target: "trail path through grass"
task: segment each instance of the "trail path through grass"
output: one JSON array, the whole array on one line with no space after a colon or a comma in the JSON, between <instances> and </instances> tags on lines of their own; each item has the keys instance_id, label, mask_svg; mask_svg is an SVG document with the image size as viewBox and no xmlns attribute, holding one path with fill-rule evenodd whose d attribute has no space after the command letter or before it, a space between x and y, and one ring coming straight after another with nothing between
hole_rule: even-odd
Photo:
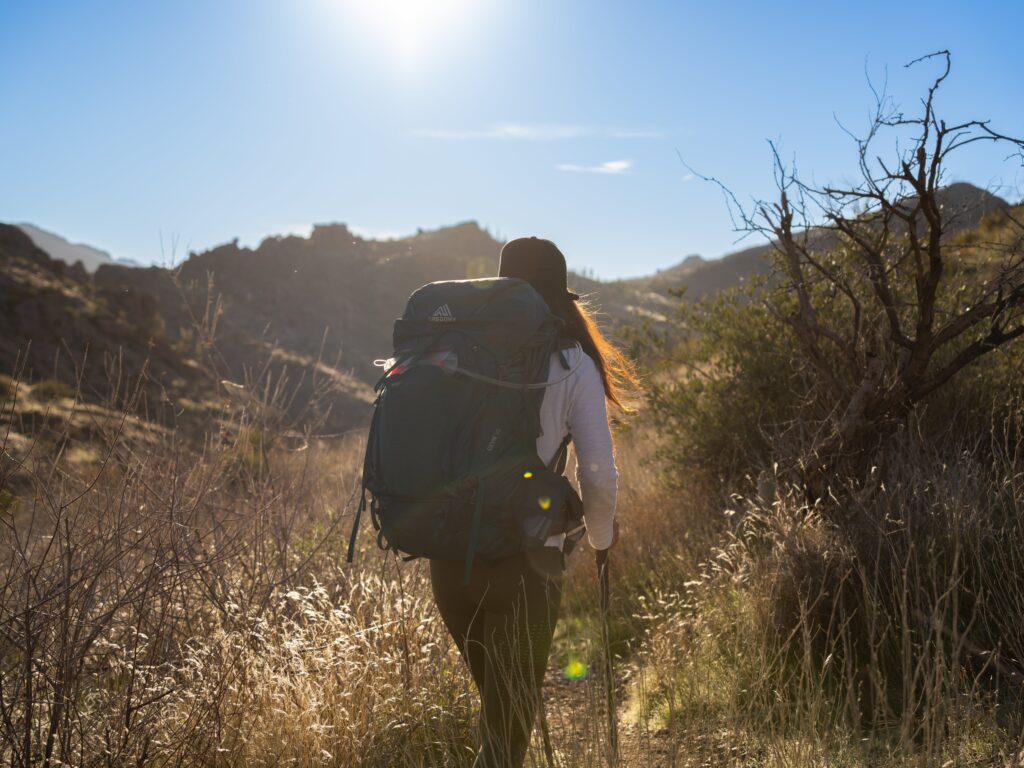
<instances>
[{"instance_id":1,"label":"trail path through grass","mask_svg":"<svg viewBox=\"0 0 1024 768\"><path fill-rule=\"evenodd\" d=\"M544 690L546 714L557 768L606 768L609 764L607 756L608 743L604 680L599 669L593 669L582 680L568 680L561 669L551 667L546 676ZM616 768L682 768L688 764L675 754L672 742L664 730L651 730L626 718L627 686L627 670L617 670L615 698L618 718L619 758ZM535 732L535 747L532 757L537 768L546 767L540 726Z\"/></svg>"}]
</instances>

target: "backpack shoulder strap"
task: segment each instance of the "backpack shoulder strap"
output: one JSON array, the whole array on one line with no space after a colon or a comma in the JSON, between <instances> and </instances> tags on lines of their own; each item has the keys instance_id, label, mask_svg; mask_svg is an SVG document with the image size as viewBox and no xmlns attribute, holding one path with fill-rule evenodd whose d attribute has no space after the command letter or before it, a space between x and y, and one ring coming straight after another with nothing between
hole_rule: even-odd
<instances>
[{"instance_id":1,"label":"backpack shoulder strap","mask_svg":"<svg viewBox=\"0 0 1024 768\"><path fill-rule=\"evenodd\" d=\"M559 358L562 368L567 371L571 368L566 355L566 350L579 346L582 353L582 349L576 340L565 337L561 337L557 340L556 347L556 352Z\"/></svg>"},{"instance_id":2,"label":"backpack shoulder strap","mask_svg":"<svg viewBox=\"0 0 1024 768\"><path fill-rule=\"evenodd\" d=\"M568 453L568 447L572 439L571 434L567 434L561 443L556 453L548 465L548 469L559 475L563 475L566 468Z\"/></svg>"}]
</instances>

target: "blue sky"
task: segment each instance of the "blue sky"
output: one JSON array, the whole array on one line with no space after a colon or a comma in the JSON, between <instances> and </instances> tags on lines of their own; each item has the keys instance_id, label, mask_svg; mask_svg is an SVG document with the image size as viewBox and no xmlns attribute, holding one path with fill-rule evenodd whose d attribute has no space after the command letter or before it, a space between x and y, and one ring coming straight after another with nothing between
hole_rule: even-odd
<instances>
[{"instance_id":1,"label":"blue sky","mask_svg":"<svg viewBox=\"0 0 1024 768\"><path fill-rule=\"evenodd\" d=\"M0 0L0 221L27 221L126 258L157 262L234 239L253 245L269 233L302 232L315 222L342 221L368 236L399 235L473 218L503 238L533 232L560 243L571 265L607 278L653 272L695 252L714 258L736 247L726 206L715 188L690 177L680 159L723 180L742 198L771 194L771 164L766 139L778 140L807 176L821 181L847 178L853 169L850 143L834 119L856 130L866 125L871 100L864 69L881 81L887 71L892 95L910 108L935 70L901 65L936 48L952 49L955 67L939 106L950 119L985 117L1005 133L1024 134L1024 56L1020 55L1019 2L788 3L576 0L199 0L165 2ZM951 178L995 187L1009 198L1020 198L1024 173L1000 153L980 149L950 167Z\"/></svg>"}]
</instances>

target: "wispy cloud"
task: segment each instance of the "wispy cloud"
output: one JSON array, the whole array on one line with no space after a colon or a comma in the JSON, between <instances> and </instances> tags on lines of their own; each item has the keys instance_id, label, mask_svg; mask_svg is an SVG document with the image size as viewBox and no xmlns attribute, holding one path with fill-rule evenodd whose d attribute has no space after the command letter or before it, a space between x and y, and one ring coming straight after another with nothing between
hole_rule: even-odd
<instances>
[{"instance_id":1,"label":"wispy cloud","mask_svg":"<svg viewBox=\"0 0 1024 768\"><path fill-rule=\"evenodd\" d=\"M667 134L663 131L659 130L609 130L604 133L608 138L625 139L660 139L665 138Z\"/></svg>"},{"instance_id":2,"label":"wispy cloud","mask_svg":"<svg viewBox=\"0 0 1024 768\"><path fill-rule=\"evenodd\" d=\"M418 130L413 132L415 136L423 138L458 141L465 140L511 140L546 141L575 138L592 134L591 130L585 127L571 125L503 123L481 130Z\"/></svg>"},{"instance_id":3,"label":"wispy cloud","mask_svg":"<svg viewBox=\"0 0 1024 768\"><path fill-rule=\"evenodd\" d=\"M597 137L617 139L656 139L665 137L665 133L658 130L625 130L566 124L499 123L483 129L460 130L442 129L421 129L413 131L413 135L422 138L453 141L492 140L547 141L571 139L585 137Z\"/></svg>"},{"instance_id":4,"label":"wispy cloud","mask_svg":"<svg viewBox=\"0 0 1024 768\"><path fill-rule=\"evenodd\" d=\"M631 160L613 160L594 165L558 164L555 169L562 171L605 174L614 175L621 175L629 173L633 165Z\"/></svg>"}]
</instances>

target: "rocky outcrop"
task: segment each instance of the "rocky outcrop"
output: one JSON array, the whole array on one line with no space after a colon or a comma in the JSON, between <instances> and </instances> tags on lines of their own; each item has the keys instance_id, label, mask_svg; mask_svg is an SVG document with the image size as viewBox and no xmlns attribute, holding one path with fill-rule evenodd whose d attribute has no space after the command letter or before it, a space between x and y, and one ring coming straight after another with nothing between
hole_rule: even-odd
<instances>
[{"instance_id":1,"label":"rocky outcrop","mask_svg":"<svg viewBox=\"0 0 1024 768\"><path fill-rule=\"evenodd\" d=\"M215 400L216 381L198 362L183 354L162 332L162 321L153 297L128 288L113 294L97 289L86 274L42 252L19 228L0 224L0 370L31 382L52 379L66 383L88 401L115 404L140 387L147 406L154 415L176 398L198 404Z\"/></svg>"}]
</instances>

